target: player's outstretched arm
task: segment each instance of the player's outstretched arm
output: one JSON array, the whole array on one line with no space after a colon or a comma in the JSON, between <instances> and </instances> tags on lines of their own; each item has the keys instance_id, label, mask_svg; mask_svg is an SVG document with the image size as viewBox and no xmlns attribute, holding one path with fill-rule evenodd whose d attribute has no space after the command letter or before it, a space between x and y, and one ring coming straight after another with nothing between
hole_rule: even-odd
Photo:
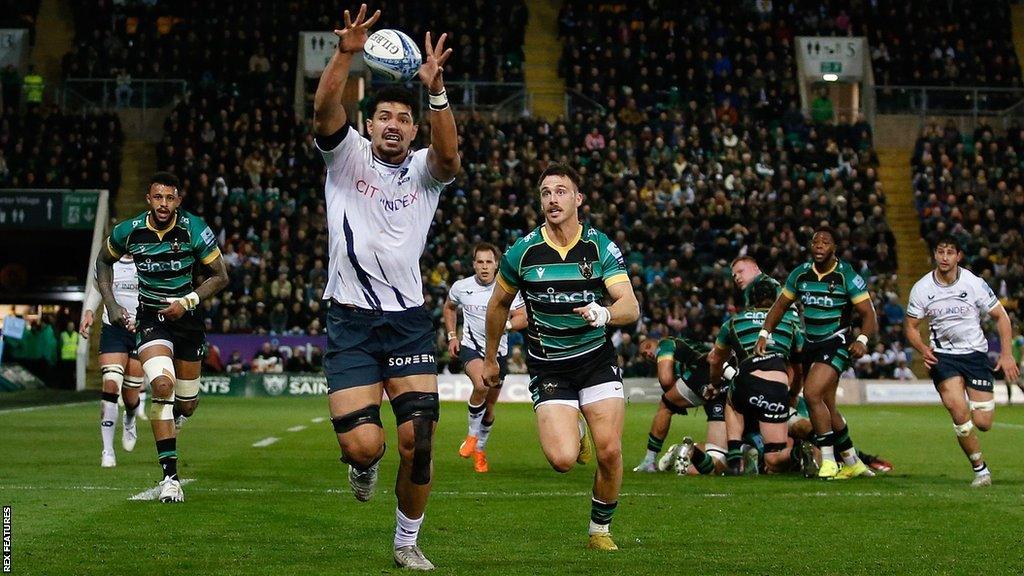
<instances>
[{"instance_id":1,"label":"player's outstretched arm","mask_svg":"<svg viewBox=\"0 0 1024 576\"><path fill-rule=\"evenodd\" d=\"M445 182L456 176L462 166L458 151L458 136L454 116L449 105L443 81L443 68L452 52L451 48L443 48L448 34L442 34L435 46L432 42L431 32L427 32L425 39L426 59L419 69L419 77L428 91L431 128L431 141L427 155L427 165L431 175L437 180Z\"/></svg>"},{"instance_id":2,"label":"player's outstretched arm","mask_svg":"<svg viewBox=\"0 0 1024 576\"><path fill-rule=\"evenodd\" d=\"M490 387L500 385L499 367L497 361L497 355L502 335L504 334L509 316L509 311L516 295L508 292L499 282L495 287L488 303L485 323L486 327L486 340L483 378L486 385Z\"/></svg>"},{"instance_id":3,"label":"player's outstretched arm","mask_svg":"<svg viewBox=\"0 0 1024 576\"><path fill-rule=\"evenodd\" d=\"M158 312L171 320L176 320L184 315L186 311L193 310L202 301L214 295L224 289L229 283L225 262L218 252L216 258L207 264L207 269L211 273L195 291L183 297L168 299L169 305Z\"/></svg>"},{"instance_id":4,"label":"player's outstretched arm","mask_svg":"<svg viewBox=\"0 0 1024 576\"><path fill-rule=\"evenodd\" d=\"M999 358L997 362L997 368L1001 368L1007 382L1012 382L1017 380L1020 375L1020 369L1013 357L1012 352L1012 328L1010 319L1002 304L998 304L989 311L989 315L996 321L997 330L1000 338L1001 350Z\"/></svg>"},{"instance_id":5,"label":"player's outstretched arm","mask_svg":"<svg viewBox=\"0 0 1024 576\"><path fill-rule=\"evenodd\" d=\"M934 354L932 348L924 343L919 330L920 319L907 315L904 321L904 334L909 344L921 355L926 366L930 368L937 363L937 359Z\"/></svg>"},{"instance_id":6,"label":"player's outstretched arm","mask_svg":"<svg viewBox=\"0 0 1024 576\"><path fill-rule=\"evenodd\" d=\"M338 47L322 74L314 97L314 114L313 118L314 132L317 136L329 136L335 133L345 125L347 118L342 101L342 97L350 69L352 57L363 49L368 36L368 30L377 20L381 14L379 9L370 18L366 19L367 5L362 4L354 22L348 10L344 11L344 28L333 32L338 38Z\"/></svg>"},{"instance_id":7,"label":"player's outstretched arm","mask_svg":"<svg viewBox=\"0 0 1024 576\"><path fill-rule=\"evenodd\" d=\"M783 291L779 295L769 311L764 322L760 335L754 347L754 354L759 355L763 355L766 351L768 335L776 328L789 308L795 300L791 298Z\"/></svg>"}]
</instances>

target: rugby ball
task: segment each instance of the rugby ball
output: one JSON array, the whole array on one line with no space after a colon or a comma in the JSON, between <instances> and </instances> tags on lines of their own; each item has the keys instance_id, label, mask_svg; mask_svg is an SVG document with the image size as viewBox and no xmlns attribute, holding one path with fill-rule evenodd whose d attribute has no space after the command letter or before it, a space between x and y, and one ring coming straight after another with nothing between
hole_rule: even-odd
<instances>
[{"instance_id":1,"label":"rugby ball","mask_svg":"<svg viewBox=\"0 0 1024 576\"><path fill-rule=\"evenodd\" d=\"M369 36L364 46L363 52L365 64L378 76L391 81L404 81L412 79L417 73L422 62L421 52L409 36L399 30L389 29L383 29L374 32Z\"/></svg>"}]
</instances>

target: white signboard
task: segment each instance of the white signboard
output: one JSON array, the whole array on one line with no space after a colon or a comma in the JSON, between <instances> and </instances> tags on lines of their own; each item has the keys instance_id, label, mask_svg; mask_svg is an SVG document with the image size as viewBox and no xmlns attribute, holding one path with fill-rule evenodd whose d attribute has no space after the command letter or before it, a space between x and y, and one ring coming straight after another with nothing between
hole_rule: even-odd
<instances>
[{"instance_id":1,"label":"white signboard","mask_svg":"<svg viewBox=\"0 0 1024 576\"><path fill-rule=\"evenodd\" d=\"M27 29L0 29L0 69L6 68L8 65L12 65L19 70L23 72L23 65L27 60L29 52L29 37Z\"/></svg>"},{"instance_id":2,"label":"white signboard","mask_svg":"<svg viewBox=\"0 0 1024 576\"><path fill-rule=\"evenodd\" d=\"M804 75L810 79L821 80L826 74L834 74L839 81L860 81L865 74L864 67L866 56L867 44L864 37L810 37L802 36L796 38L797 57L801 62Z\"/></svg>"},{"instance_id":3,"label":"white signboard","mask_svg":"<svg viewBox=\"0 0 1024 576\"><path fill-rule=\"evenodd\" d=\"M302 71L306 77L319 77L337 49L338 37L332 32L299 32L300 48L300 62ZM361 52L353 58L350 72L357 73L364 71L364 66Z\"/></svg>"}]
</instances>

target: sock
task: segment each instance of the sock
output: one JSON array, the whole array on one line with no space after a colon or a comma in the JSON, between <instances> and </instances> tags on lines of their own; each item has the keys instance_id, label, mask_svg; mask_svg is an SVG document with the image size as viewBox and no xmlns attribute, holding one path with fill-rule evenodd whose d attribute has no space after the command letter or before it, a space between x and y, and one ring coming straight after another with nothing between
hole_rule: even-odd
<instances>
[{"instance_id":1,"label":"sock","mask_svg":"<svg viewBox=\"0 0 1024 576\"><path fill-rule=\"evenodd\" d=\"M984 460L981 452L977 452L970 455L969 458L976 476L979 476L990 473Z\"/></svg>"},{"instance_id":2,"label":"sock","mask_svg":"<svg viewBox=\"0 0 1024 576\"><path fill-rule=\"evenodd\" d=\"M160 464L163 470L164 476L177 480L177 465L176 438L168 438L161 440L157 440L156 445Z\"/></svg>"},{"instance_id":3,"label":"sock","mask_svg":"<svg viewBox=\"0 0 1024 576\"><path fill-rule=\"evenodd\" d=\"M396 549L400 547L416 545L420 527L424 519L425 515L417 519L410 519L403 514L401 510L396 508L396 527L394 541L394 546Z\"/></svg>"},{"instance_id":4,"label":"sock","mask_svg":"<svg viewBox=\"0 0 1024 576\"><path fill-rule=\"evenodd\" d=\"M115 427L118 415L118 394L103 392L101 398L101 433L103 445L103 450L107 452L114 452L114 443Z\"/></svg>"},{"instance_id":5,"label":"sock","mask_svg":"<svg viewBox=\"0 0 1024 576\"><path fill-rule=\"evenodd\" d=\"M835 437L834 432L830 431L824 434L814 434L812 442L820 449L823 461L827 459L835 462L834 447L834 443Z\"/></svg>"},{"instance_id":6,"label":"sock","mask_svg":"<svg viewBox=\"0 0 1024 576\"><path fill-rule=\"evenodd\" d=\"M177 404L175 403L173 407L173 419L176 420L182 415L182 413L179 409Z\"/></svg>"},{"instance_id":7,"label":"sock","mask_svg":"<svg viewBox=\"0 0 1024 576\"><path fill-rule=\"evenodd\" d=\"M130 425L134 420L136 416L136 410L140 407L141 402L132 406L125 404L125 413L124 418L126 425Z\"/></svg>"},{"instance_id":8,"label":"sock","mask_svg":"<svg viewBox=\"0 0 1024 576\"><path fill-rule=\"evenodd\" d=\"M742 460L743 455L742 444L743 444L741 440L728 440L727 464L732 468L738 469Z\"/></svg>"},{"instance_id":9,"label":"sock","mask_svg":"<svg viewBox=\"0 0 1024 576\"><path fill-rule=\"evenodd\" d=\"M764 445L763 436L759 433L752 433L744 436L744 440L758 451L759 457L763 457L764 451Z\"/></svg>"},{"instance_id":10,"label":"sock","mask_svg":"<svg viewBox=\"0 0 1024 576\"><path fill-rule=\"evenodd\" d=\"M664 442L664 438L659 439L652 434L649 434L647 444L647 451L644 459L644 463L653 463L662 449Z\"/></svg>"},{"instance_id":11,"label":"sock","mask_svg":"<svg viewBox=\"0 0 1024 576\"><path fill-rule=\"evenodd\" d=\"M843 429L835 431L835 450L839 451L846 465L855 465L858 459L857 452L850 436L848 426L844 425Z\"/></svg>"},{"instance_id":12,"label":"sock","mask_svg":"<svg viewBox=\"0 0 1024 576\"><path fill-rule=\"evenodd\" d=\"M145 410L145 406L147 397L147 393L145 391L141 391L139 395L139 403L136 408L135 412L135 416L137 416Z\"/></svg>"},{"instance_id":13,"label":"sock","mask_svg":"<svg viewBox=\"0 0 1024 576\"><path fill-rule=\"evenodd\" d=\"M691 455L691 461L700 474L705 475L714 473L715 467L713 458L698 447L694 446Z\"/></svg>"},{"instance_id":14,"label":"sock","mask_svg":"<svg viewBox=\"0 0 1024 576\"><path fill-rule=\"evenodd\" d=\"M494 423L493 420L490 422L481 422L479 426L477 437L478 439L476 449L478 451L485 451L486 445Z\"/></svg>"},{"instance_id":15,"label":"sock","mask_svg":"<svg viewBox=\"0 0 1024 576\"><path fill-rule=\"evenodd\" d=\"M468 436L478 437L480 425L485 413L485 403L481 403L478 407L468 403Z\"/></svg>"},{"instance_id":16,"label":"sock","mask_svg":"<svg viewBox=\"0 0 1024 576\"><path fill-rule=\"evenodd\" d=\"M589 529L589 534L608 533L613 514L617 506L617 502L606 503L592 497L591 519Z\"/></svg>"}]
</instances>

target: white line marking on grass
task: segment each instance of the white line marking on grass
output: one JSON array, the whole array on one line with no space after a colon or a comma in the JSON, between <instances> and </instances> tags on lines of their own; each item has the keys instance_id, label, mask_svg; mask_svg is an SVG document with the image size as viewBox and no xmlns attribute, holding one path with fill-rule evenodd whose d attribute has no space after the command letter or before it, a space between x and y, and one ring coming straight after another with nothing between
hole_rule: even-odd
<instances>
[{"instance_id":1,"label":"white line marking on grass","mask_svg":"<svg viewBox=\"0 0 1024 576\"><path fill-rule=\"evenodd\" d=\"M85 401L83 402L77 402L58 404L43 405L0 410L0 415L5 414L28 412L48 409L78 406L91 404L95 401Z\"/></svg>"},{"instance_id":2,"label":"white line marking on grass","mask_svg":"<svg viewBox=\"0 0 1024 576\"><path fill-rule=\"evenodd\" d=\"M151 501L157 499L162 488L158 485L127 498L131 501ZM183 486L192 483L195 479L184 479L179 482Z\"/></svg>"},{"instance_id":3,"label":"white line marking on grass","mask_svg":"<svg viewBox=\"0 0 1024 576\"><path fill-rule=\"evenodd\" d=\"M296 425L298 426L294 426L287 429L288 432L298 432L303 430L306 429L306 425Z\"/></svg>"},{"instance_id":4,"label":"white line marking on grass","mask_svg":"<svg viewBox=\"0 0 1024 576\"><path fill-rule=\"evenodd\" d=\"M280 439L276 437L269 437L258 441L252 444L252 447L260 448L269 446L277 442Z\"/></svg>"},{"instance_id":5,"label":"white line marking on grass","mask_svg":"<svg viewBox=\"0 0 1024 576\"><path fill-rule=\"evenodd\" d=\"M321 423L325 421L327 419L324 417L316 417L318 418L314 418L310 421L313 423Z\"/></svg>"},{"instance_id":6,"label":"white line marking on grass","mask_svg":"<svg viewBox=\"0 0 1024 576\"><path fill-rule=\"evenodd\" d=\"M1019 429L1024 429L1024 425L1016 424L1012 423L996 422L992 424L997 427L1001 427Z\"/></svg>"}]
</instances>

